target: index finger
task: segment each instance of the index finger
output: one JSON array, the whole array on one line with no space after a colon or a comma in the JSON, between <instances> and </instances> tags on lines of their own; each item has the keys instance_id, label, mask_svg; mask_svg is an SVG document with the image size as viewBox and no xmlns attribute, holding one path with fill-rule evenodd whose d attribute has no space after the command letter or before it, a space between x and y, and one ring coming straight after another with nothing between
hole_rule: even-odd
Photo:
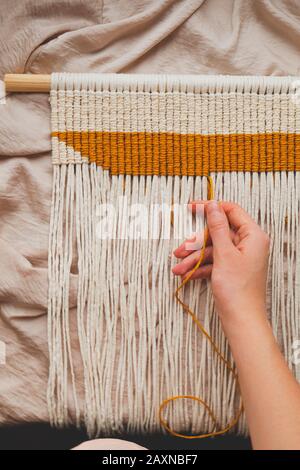
<instances>
[{"instance_id":1,"label":"index finger","mask_svg":"<svg viewBox=\"0 0 300 470\"><path fill-rule=\"evenodd\" d=\"M256 225L256 223L252 217L239 205L233 202L221 201L220 203L227 217L230 224L234 229L238 230L241 226L246 225ZM200 201L192 201L188 204L193 213L196 213L197 204L202 204L206 205L209 201L198 200Z\"/></svg>"}]
</instances>

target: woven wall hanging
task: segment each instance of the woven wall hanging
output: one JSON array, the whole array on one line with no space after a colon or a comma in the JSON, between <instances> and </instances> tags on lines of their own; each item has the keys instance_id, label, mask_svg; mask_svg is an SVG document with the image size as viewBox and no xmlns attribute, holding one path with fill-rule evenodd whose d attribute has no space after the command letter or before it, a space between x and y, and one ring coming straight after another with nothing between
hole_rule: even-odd
<instances>
[{"instance_id":1,"label":"woven wall hanging","mask_svg":"<svg viewBox=\"0 0 300 470\"><path fill-rule=\"evenodd\" d=\"M268 309L273 329L285 356L296 377L300 380L300 368L292 362L292 342L300 337L300 225L300 106L297 102L292 78L188 76L100 74L53 74L51 87L53 190L49 251L49 302L48 315L50 363L48 399L51 422L61 426L75 419L78 425L84 422L91 436L122 431L156 431L160 429L157 409L166 397L185 394L202 397L214 411L219 429L223 429L235 415L239 401L239 392L233 377L207 341L198 332L173 295L179 282L171 273L172 251L193 229L186 205L190 199L207 198L207 175L213 179L216 200L233 200L242 205L271 236L271 248L268 285ZM231 361L230 351L214 308L210 290L204 281L187 284L182 295L184 300L195 312L226 358ZM182 400L169 404L165 411L165 418L175 430L192 433L209 432L214 427L206 410L194 401ZM77 273L77 345L71 344L69 298L71 272ZM241 433L247 432L243 414L235 429ZM75 347L80 350L81 372L74 360ZM165 215L162 207L171 208L171 214ZM79 393L79 380L85 392Z\"/></svg>"}]
</instances>

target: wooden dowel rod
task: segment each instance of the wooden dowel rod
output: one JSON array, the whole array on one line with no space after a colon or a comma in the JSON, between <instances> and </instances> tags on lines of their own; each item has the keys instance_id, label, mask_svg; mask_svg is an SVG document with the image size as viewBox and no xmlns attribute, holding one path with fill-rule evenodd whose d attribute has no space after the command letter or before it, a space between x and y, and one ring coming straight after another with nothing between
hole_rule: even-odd
<instances>
[{"instance_id":1,"label":"wooden dowel rod","mask_svg":"<svg viewBox=\"0 0 300 470\"><path fill-rule=\"evenodd\" d=\"M7 92L37 92L41 93L50 91L51 83L51 75L43 74L5 74L4 78L5 88Z\"/></svg>"}]
</instances>

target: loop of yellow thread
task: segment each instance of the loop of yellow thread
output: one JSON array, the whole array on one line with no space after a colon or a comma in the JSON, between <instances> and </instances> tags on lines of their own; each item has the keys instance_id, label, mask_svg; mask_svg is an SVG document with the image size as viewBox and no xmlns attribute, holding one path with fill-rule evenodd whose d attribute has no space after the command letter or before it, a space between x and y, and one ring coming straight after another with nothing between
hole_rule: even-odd
<instances>
[{"instance_id":1,"label":"loop of yellow thread","mask_svg":"<svg viewBox=\"0 0 300 470\"><path fill-rule=\"evenodd\" d=\"M226 427L220 430L198 435L187 435L176 432L170 427L162 415L164 408L171 402L181 399L190 399L199 403L204 406L215 426L217 425L217 419L209 405L199 397L192 395L176 395L166 399L160 404L159 411L159 417L160 423L171 435L187 439L199 439L216 436L226 433L228 431L236 425L243 411L243 405L241 404L235 417L230 421ZM234 369L229 362L220 351L217 345L198 319L196 315L179 297L179 292L183 287L191 278L194 273L200 266L203 261L208 238L208 229L205 225L204 234L204 240L199 259L195 266L189 274L178 287L175 292L175 298L183 308L192 318L197 327L209 341L213 349L218 356L224 363L229 371L232 373L234 378L237 383L237 375ZM207 176L208 186L208 200L214 199L213 182L210 176Z\"/></svg>"}]
</instances>

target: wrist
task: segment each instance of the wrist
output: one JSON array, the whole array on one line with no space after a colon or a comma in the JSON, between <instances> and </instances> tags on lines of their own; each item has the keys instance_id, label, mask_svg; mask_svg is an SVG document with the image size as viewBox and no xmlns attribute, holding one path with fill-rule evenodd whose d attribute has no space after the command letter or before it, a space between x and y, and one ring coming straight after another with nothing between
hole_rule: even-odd
<instances>
[{"instance_id":1,"label":"wrist","mask_svg":"<svg viewBox=\"0 0 300 470\"><path fill-rule=\"evenodd\" d=\"M255 330L262 331L262 330L269 331L270 329L266 307L264 303L258 303L250 305L242 305L238 308L234 308L229 312L225 310L218 312L225 334L230 342L234 341L238 341L250 332Z\"/></svg>"},{"instance_id":2,"label":"wrist","mask_svg":"<svg viewBox=\"0 0 300 470\"><path fill-rule=\"evenodd\" d=\"M244 370L252 364L253 369L261 363L265 364L268 358L272 357L280 351L265 311L259 315L255 315L251 319L250 314L246 315L240 315L239 318L222 320L222 326L229 343L232 355L240 376L241 368Z\"/></svg>"}]
</instances>

